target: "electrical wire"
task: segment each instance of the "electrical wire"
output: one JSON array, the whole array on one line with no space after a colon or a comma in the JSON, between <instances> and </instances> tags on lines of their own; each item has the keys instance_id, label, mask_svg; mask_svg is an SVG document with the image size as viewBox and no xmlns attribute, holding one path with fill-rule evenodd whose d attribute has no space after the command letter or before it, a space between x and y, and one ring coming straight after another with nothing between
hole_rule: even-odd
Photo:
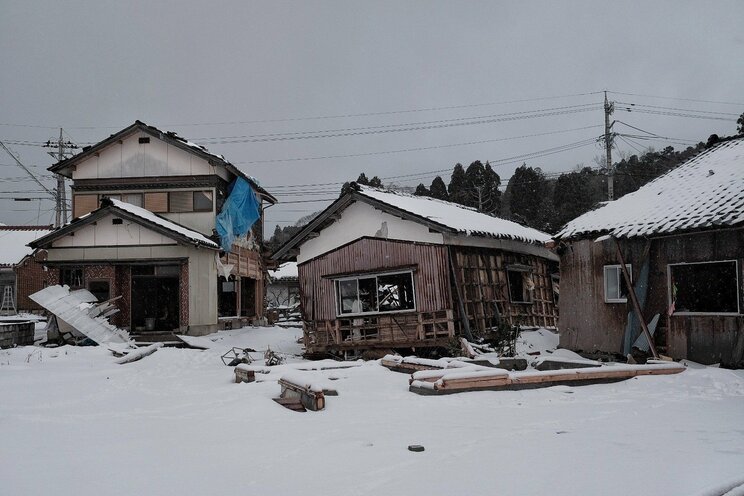
<instances>
[{"instance_id":1,"label":"electrical wire","mask_svg":"<svg viewBox=\"0 0 744 496\"><path fill-rule=\"evenodd\" d=\"M382 151L360 153L339 155L334 155L280 159L260 160L236 162L241 165L299 161L326 160L341 158L348 158L412 152L472 145L479 144L498 142L542 136L565 133L601 127L603 125L594 125L564 130L560 130L512 137L483 140L451 144L441 145Z\"/></svg>"}]
</instances>

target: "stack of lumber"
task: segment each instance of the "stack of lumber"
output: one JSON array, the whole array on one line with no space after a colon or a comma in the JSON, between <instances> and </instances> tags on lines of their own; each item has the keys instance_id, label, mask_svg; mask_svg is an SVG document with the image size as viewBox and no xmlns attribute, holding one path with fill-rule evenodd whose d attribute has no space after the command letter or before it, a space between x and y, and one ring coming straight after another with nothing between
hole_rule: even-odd
<instances>
[{"instance_id":1,"label":"stack of lumber","mask_svg":"<svg viewBox=\"0 0 744 496\"><path fill-rule=\"evenodd\" d=\"M418 394L427 395L448 394L460 392L486 390L514 390L547 387L557 385L582 385L613 382L619 381L642 375L662 375L679 373L685 370L685 366L672 362L650 361L645 365L607 364L600 367L546 371L534 371L510 372L505 370L474 366L454 370L432 370L415 372L409 382L410 386L409 390Z\"/></svg>"}]
</instances>

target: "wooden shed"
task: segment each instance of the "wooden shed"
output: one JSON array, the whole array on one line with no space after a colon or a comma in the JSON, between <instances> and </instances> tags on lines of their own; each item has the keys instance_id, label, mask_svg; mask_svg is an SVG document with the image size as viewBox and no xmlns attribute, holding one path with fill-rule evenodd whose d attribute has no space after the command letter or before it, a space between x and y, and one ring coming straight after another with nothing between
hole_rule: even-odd
<instances>
[{"instance_id":1,"label":"wooden shed","mask_svg":"<svg viewBox=\"0 0 744 496\"><path fill-rule=\"evenodd\" d=\"M634 192L585 214L570 222L556 236L561 262L561 285L560 346L578 351L628 354L640 332L640 321L634 316L620 265L620 253L626 264L646 322L659 315L654 340L658 349L677 359L685 358L707 364L718 363L729 366L744 366L743 266L744 262L744 137L738 137L717 144L685 163Z\"/></svg>"},{"instance_id":2,"label":"wooden shed","mask_svg":"<svg viewBox=\"0 0 744 496\"><path fill-rule=\"evenodd\" d=\"M514 325L555 327L557 316L555 300L558 257L543 246L550 236L542 232L453 203L352 184L352 190L337 200L273 255L276 260L297 259L306 350L311 354L355 355L366 349L402 349L443 346L464 328L481 331L494 327L501 318Z\"/></svg>"}]
</instances>

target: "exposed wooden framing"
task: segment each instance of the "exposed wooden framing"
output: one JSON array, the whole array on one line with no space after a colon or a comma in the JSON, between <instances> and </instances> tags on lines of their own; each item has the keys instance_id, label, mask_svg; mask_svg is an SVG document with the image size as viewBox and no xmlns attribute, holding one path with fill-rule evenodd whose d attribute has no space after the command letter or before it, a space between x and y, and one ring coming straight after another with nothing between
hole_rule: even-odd
<instances>
[{"instance_id":1,"label":"exposed wooden framing","mask_svg":"<svg viewBox=\"0 0 744 496\"><path fill-rule=\"evenodd\" d=\"M634 310L640 322L642 330L648 341L653 357L657 359L659 358L654 342L653 338L648 328L635 292L630 275L625 262L621 247L617 239L613 237L617 252L618 257L623 275L625 280Z\"/></svg>"}]
</instances>

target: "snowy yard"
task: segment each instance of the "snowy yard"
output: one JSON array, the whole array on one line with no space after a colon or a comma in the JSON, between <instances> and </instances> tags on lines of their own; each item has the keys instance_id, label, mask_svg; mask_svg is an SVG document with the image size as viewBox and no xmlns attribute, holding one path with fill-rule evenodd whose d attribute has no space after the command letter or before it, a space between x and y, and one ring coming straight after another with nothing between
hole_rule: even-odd
<instances>
[{"instance_id":1,"label":"snowy yard","mask_svg":"<svg viewBox=\"0 0 744 496\"><path fill-rule=\"evenodd\" d=\"M289 369L309 365L296 356L257 383L235 384L232 368L223 365L219 356L233 346L300 354L297 329L251 328L208 336L213 347L206 351L166 348L138 362L118 366L105 347L19 348L0 351L0 494L115 495L147 494L170 495L247 494L295 495L404 494L518 494L563 495L592 494L696 495L744 476L744 372L692 365L679 375L641 377L613 384L576 387L557 386L541 390L474 392L432 398L409 393L407 377L369 361L353 368L311 372L332 380L340 395L328 398L325 412L293 413L270 400L280 392L276 380ZM530 343L538 350L546 339L536 334ZM424 453L408 452L409 444L425 445Z\"/></svg>"}]
</instances>

